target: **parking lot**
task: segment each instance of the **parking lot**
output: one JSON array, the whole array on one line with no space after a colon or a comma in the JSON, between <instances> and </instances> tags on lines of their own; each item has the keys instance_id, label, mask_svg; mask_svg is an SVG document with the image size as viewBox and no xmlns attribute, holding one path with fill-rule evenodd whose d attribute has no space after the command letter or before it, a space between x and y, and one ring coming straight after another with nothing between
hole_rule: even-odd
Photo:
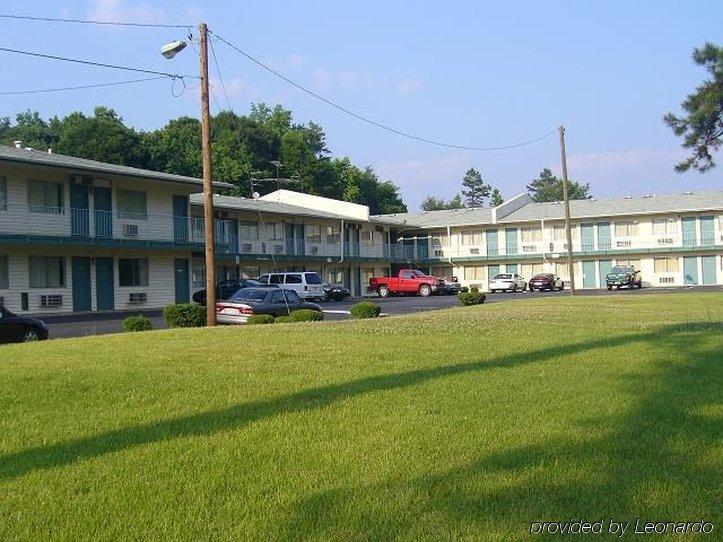
<instances>
[{"instance_id":1,"label":"parking lot","mask_svg":"<svg viewBox=\"0 0 723 542\"><path fill-rule=\"evenodd\" d=\"M68 315L48 317L44 319L49 326L51 339L121 332L122 319L129 314L115 312L78 315ZM448 308L459 305L455 296L434 296L427 298L409 296L407 297L392 297L384 299L375 298L374 301L380 304L383 315L395 315ZM655 293L664 293L698 291L719 291L723 294L723 286L691 286L674 288L644 288L640 290L579 290L578 295L588 296L595 295L645 295ZM486 303L492 303L542 297L553 297L570 295L568 290L560 292L527 292L487 294ZM359 300L347 300L340 302L327 302L322 304L326 319L331 320L347 319L349 308ZM160 310L142 312L150 318L154 329L162 329L166 327Z\"/></svg>"}]
</instances>

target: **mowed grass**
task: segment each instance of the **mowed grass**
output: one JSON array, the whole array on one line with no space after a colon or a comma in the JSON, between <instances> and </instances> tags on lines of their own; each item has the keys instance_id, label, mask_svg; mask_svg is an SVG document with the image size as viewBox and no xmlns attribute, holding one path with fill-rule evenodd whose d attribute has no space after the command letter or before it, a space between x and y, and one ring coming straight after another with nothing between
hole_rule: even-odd
<instances>
[{"instance_id":1,"label":"mowed grass","mask_svg":"<svg viewBox=\"0 0 723 542\"><path fill-rule=\"evenodd\" d=\"M723 295L716 293L537 299L374 320L169 331L75 339L0 348L0 540L97 539L177 540L249 539L422 540L426 539L513 540L528 538L530 521L580 519L712 521L720 533L723 478Z\"/></svg>"}]
</instances>

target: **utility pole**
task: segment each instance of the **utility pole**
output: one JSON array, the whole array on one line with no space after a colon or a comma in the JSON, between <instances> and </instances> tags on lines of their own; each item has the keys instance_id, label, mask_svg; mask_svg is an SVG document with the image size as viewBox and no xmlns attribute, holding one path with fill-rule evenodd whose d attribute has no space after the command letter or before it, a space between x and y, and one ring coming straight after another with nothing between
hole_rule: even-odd
<instances>
[{"instance_id":1,"label":"utility pole","mask_svg":"<svg viewBox=\"0 0 723 542\"><path fill-rule=\"evenodd\" d=\"M565 139L564 135L565 131L564 126L560 126L559 131L561 155L563 192L565 216L565 224L567 248L567 261L571 295L576 296L574 273L573 248L572 244L571 223L569 199L567 165L566 160Z\"/></svg>"},{"instance_id":2,"label":"utility pole","mask_svg":"<svg viewBox=\"0 0 723 542\"><path fill-rule=\"evenodd\" d=\"M209 95L207 26L202 22L199 26L201 109L202 152L203 170L203 185L205 260L207 326L216 326L216 279L214 223L212 174L211 142L210 137L210 118Z\"/></svg>"}]
</instances>

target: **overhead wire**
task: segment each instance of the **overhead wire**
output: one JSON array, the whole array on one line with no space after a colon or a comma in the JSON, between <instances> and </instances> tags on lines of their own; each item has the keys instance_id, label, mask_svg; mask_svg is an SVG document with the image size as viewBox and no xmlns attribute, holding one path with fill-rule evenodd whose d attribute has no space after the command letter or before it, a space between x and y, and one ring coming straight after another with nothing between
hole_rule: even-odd
<instances>
[{"instance_id":1,"label":"overhead wire","mask_svg":"<svg viewBox=\"0 0 723 542\"><path fill-rule=\"evenodd\" d=\"M356 119L384 130L406 138L441 147L464 150L481 151L491 151L513 149L539 142L557 132L557 128L553 129L538 137L523 141L506 145L483 147L457 144L435 140L413 134L390 126L366 117L347 108L298 83L240 48L223 37L209 30L211 34L253 63L301 91Z\"/></svg>"},{"instance_id":2,"label":"overhead wire","mask_svg":"<svg viewBox=\"0 0 723 542\"><path fill-rule=\"evenodd\" d=\"M40 22L51 22L96 25L113 26L138 27L159 28L188 28L194 25L186 24L173 24L155 23L133 22L114 21L70 18L45 17L10 14L0 14L0 18L15 20L24 20Z\"/></svg>"},{"instance_id":3,"label":"overhead wire","mask_svg":"<svg viewBox=\"0 0 723 542\"><path fill-rule=\"evenodd\" d=\"M76 86L21 90L13 91L0 91L0 96L26 95L57 92L89 89L127 85L138 83L160 80L167 79L167 76L156 76L154 77L150 77L137 79L118 81L103 83L80 85Z\"/></svg>"}]
</instances>

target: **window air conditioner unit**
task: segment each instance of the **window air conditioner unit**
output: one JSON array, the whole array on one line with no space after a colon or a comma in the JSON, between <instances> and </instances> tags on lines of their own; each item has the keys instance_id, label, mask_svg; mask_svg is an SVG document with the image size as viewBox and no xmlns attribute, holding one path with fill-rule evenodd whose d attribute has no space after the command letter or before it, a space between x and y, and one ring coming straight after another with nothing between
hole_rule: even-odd
<instances>
[{"instance_id":1,"label":"window air conditioner unit","mask_svg":"<svg viewBox=\"0 0 723 542\"><path fill-rule=\"evenodd\" d=\"M670 276L666 276L668 277L660 277L659 279L659 283L663 284L667 284L674 283L674 277Z\"/></svg>"},{"instance_id":2,"label":"window air conditioner unit","mask_svg":"<svg viewBox=\"0 0 723 542\"><path fill-rule=\"evenodd\" d=\"M550 243L549 244L549 250L550 252L554 252L554 243L552 242Z\"/></svg>"},{"instance_id":3,"label":"window air conditioner unit","mask_svg":"<svg viewBox=\"0 0 723 542\"><path fill-rule=\"evenodd\" d=\"M252 244L248 243L242 245L242 250L244 253L248 253L252 252L253 249Z\"/></svg>"},{"instance_id":4,"label":"window air conditioner unit","mask_svg":"<svg viewBox=\"0 0 723 542\"><path fill-rule=\"evenodd\" d=\"M479 254L479 248L470 248L470 254L477 255Z\"/></svg>"},{"instance_id":5,"label":"window air conditioner unit","mask_svg":"<svg viewBox=\"0 0 723 542\"><path fill-rule=\"evenodd\" d=\"M629 240L620 240L616 241L616 246L619 247L630 247L631 245L631 241Z\"/></svg>"},{"instance_id":6,"label":"window air conditioner unit","mask_svg":"<svg viewBox=\"0 0 723 542\"><path fill-rule=\"evenodd\" d=\"M311 246L310 249L310 253L314 255L318 254L319 252L319 247L317 246Z\"/></svg>"},{"instance_id":7,"label":"window air conditioner unit","mask_svg":"<svg viewBox=\"0 0 723 542\"><path fill-rule=\"evenodd\" d=\"M262 243L261 246L261 252L262 254L266 254L267 252L266 243Z\"/></svg>"},{"instance_id":8,"label":"window air conditioner unit","mask_svg":"<svg viewBox=\"0 0 723 542\"><path fill-rule=\"evenodd\" d=\"M275 244L277 245L274 245L274 253L277 254L282 254L284 250L284 246L279 244Z\"/></svg>"},{"instance_id":9,"label":"window air conditioner unit","mask_svg":"<svg viewBox=\"0 0 723 542\"><path fill-rule=\"evenodd\" d=\"M62 295L56 294L49 295L40 295L40 306L43 308L56 308L62 306Z\"/></svg>"},{"instance_id":10,"label":"window air conditioner unit","mask_svg":"<svg viewBox=\"0 0 723 542\"><path fill-rule=\"evenodd\" d=\"M134 224L125 224L123 227L123 233L124 237L133 238L137 237L138 235L138 225Z\"/></svg>"},{"instance_id":11,"label":"window air conditioner unit","mask_svg":"<svg viewBox=\"0 0 723 542\"><path fill-rule=\"evenodd\" d=\"M130 292L129 297L128 304L142 304L146 303L147 299L147 292Z\"/></svg>"},{"instance_id":12,"label":"window air conditioner unit","mask_svg":"<svg viewBox=\"0 0 723 542\"><path fill-rule=\"evenodd\" d=\"M535 252L536 248L536 246L534 245L523 245L522 249L524 253L525 252Z\"/></svg>"},{"instance_id":13,"label":"window air conditioner unit","mask_svg":"<svg viewBox=\"0 0 723 542\"><path fill-rule=\"evenodd\" d=\"M673 239L671 238L659 238L657 241L659 245L672 245L673 243Z\"/></svg>"},{"instance_id":14,"label":"window air conditioner unit","mask_svg":"<svg viewBox=\"0 0 723 542\"><path fill-rule=\"evenodd\" d=\"M440 257L440 258L444 256L444 251L442 250L436 250L434 251L435 257Z\"/></svg>"}]
</instances>

